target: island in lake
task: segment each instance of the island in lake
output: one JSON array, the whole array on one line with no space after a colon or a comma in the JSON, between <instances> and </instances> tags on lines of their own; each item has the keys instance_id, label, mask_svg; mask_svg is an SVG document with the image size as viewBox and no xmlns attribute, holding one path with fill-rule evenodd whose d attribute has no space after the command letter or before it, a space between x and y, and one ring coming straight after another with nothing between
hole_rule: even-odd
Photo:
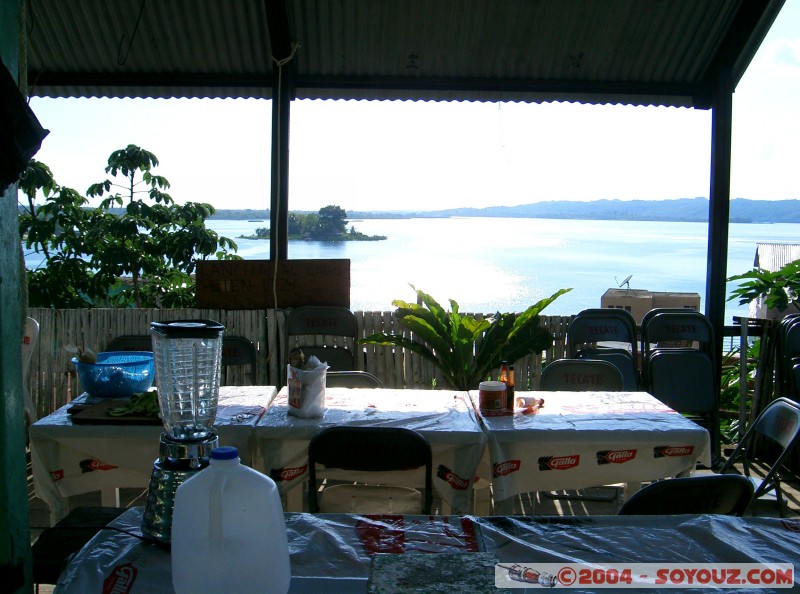
<instances>
[{"instance_id":1,"label":"island in lake","mask_svg":"<svg viewBox=\"0 0 800 594\"><path fill-rule=\"evenodd\" d=\"M347 212L339 206L330 205L320 209L318 213L306 213L290 212L288 216L288 238L292 240L325 241L376 241L385 240L387 236L369 236L359 232L352 226L347 227ZM239 236L244 239L270 239L270 228L264 227L255 229L255 235Z\"/></svg>"}]
</instances>

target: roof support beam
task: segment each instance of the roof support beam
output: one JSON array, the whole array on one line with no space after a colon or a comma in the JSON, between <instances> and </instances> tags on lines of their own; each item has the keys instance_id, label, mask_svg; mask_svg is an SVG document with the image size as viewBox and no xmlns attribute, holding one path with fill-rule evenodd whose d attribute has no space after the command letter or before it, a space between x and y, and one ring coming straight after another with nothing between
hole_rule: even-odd
<instances>
[{"instance_id":1,"label":"roof support beam","mask_svg":"<svg viewBox=\"0 0 800 594\"><path fill-rule=\"evenodd\" d=\"M273 88L272 119L271 193L270 208L270 260L288 260L288 183L289 161L289 135L291 96L291 68L287 65L274 64L274 72L276 83Z\"/></svg>"},{"instance_id":2,"label":"roof support beam","mask_svg":"<svg viewBox=\"0 0 800 594\"><path fill-rule=\"evenodd\" d=\"M715 91L712 112L711 175L710 183L709 224L705 312L714 329L716 344L715 352L721 355L722 351L724 319L725 313L730 197L732 111L732 100L733 86L731 69L727 69L719 72ZM716 381L720 382L721 366L721 356L716 359L717 369L715 375ZM719 443L713 445L715 456L719 453Z\"/></svg>"},{"instance_id":3,"label":"roof support beam","mask_svg":"<svg viewBox=\"0 0 800 594\"><path fill-rule=\"evenodd\" d=\"M272 119L271 188L270 211L270 260L288 260L288 191L290 110L294 84L293 69L291 65L292 51L287 8L284 0L264 0L270 37L270 46L273 68Z\"/></svg>"}]
</instances>

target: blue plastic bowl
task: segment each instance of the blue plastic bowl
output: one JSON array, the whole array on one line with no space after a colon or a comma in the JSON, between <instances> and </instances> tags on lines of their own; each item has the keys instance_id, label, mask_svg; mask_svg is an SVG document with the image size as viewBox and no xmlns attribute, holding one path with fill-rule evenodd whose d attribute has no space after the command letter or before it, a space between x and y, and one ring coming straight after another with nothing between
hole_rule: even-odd
<instances>
[{"instance_id":1,"label":"blue plastic bowl","mask_svg":"<svg viewBox=\"0 0 800 594\"><path fill-rule=\"evenodd\" d=\"M153 384L155 376L153 352L144 351L111 351L97 354L97 363L82 363L76 357L72 359L85 392L92 396L107 398L113 397L120 398L129 397L133 394L148 391Z\"/></svg>"}]
</instances>

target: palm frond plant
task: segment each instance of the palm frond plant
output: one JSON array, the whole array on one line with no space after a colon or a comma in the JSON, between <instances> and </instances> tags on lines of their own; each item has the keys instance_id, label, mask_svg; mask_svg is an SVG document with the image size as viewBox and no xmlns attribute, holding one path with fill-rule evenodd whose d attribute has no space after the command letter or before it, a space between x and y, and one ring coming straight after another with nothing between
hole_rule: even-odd
<instances>
[{"instance_id":1,"label":"palm frond plant","mask_svg":"<svg viewBox=\"0 0 800 594\"><path fill-rule=\"evenodd\" d=\"M392 304L397 308L394 315L403 326L412 332L410 337L393 334L376 333L359 340L363 344L400 347L418 354L434 364L451 388L461 390L475 389L503 360L514 362L534 352L541 352L552 345L553 335L540 325L539 313L557 298L572 289L561 289L548 298L544 298L521 313L497 313L487 319L460 313L458 303L450 298L450 311L446 311L433 297L411 285L417 295L420 304L395 299Z\"/></svg>"}]
</instances>

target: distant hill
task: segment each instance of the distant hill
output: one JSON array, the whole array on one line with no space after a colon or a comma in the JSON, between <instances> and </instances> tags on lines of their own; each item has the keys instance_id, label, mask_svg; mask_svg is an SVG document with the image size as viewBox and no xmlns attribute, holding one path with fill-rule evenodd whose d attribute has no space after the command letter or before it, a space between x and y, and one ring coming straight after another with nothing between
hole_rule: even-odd
<instances>
[{"instance_id":1,"label":"distant hill","mask_svg":"<svg viewBox=\"0 0 800 594\"><path fill-rule=\"evenodd\" d=\"M427 214L426 216L468 216L602 220L632 220L651 221L704 222L708 221L709 200L705 198L680 199L656 201L635 200L631 201L613 200L600 200L587 202L553 201L536 203L511 207L490 207L478 209L450 209ZM732 199L730 206L730 221L736 223L775 223L779 222L796 223L800 222L800 200L764 201L745 199Z\"/></svg>"},{"instance_id":2,"label":"distant hill","mask_svg":"<svg viewBox=\"0 0 800 594\"><path fill-rule=\"evenodd\" d=\"M708 222L709 199L700 197L668 200L638 200L628 201L608 199L584 202L564 201L549 201L516 206L492 206L481 208L463 208L421 212L405 211L348 211L348 218L391 218L490 217L607 220ZM800 223L800 200L765 201L738 198L730 201L730 221L734 223ZM235 220L260 220L269 221L269 210L234 210L218 209L213 218Z\"/></svg>"}]
</instances>

